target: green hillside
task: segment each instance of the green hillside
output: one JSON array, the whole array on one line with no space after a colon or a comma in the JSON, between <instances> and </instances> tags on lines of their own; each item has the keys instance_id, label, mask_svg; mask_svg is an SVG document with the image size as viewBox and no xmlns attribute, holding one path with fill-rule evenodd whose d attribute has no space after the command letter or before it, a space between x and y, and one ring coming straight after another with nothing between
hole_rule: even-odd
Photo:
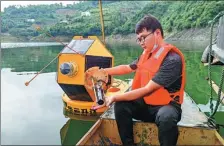
<instances>
[{"instance_id":1,"label":"green hillside","mask_svg":"<svg viewBox=\"0 0 224 146\"><path fill-rule=\"evenodd\" d=\"M164 2L158 1L160 2L151 1L153 2L148 3L144 8L131 19L129 20L123 25L118 28L119 31L115 31L120 33L125 34L132 33L134 32L135 24L146 14L151 14L157 17L161 22L165 30L165 31L170 32L174 30L180 31L180 30L198 27L199 28L208 26L208 21L212 20L220 11L224 11L224 1L168 1Z\"/></svg>"},{"instance_id":2,"label":"green hillside","mask_svg":"<svg viewBox=\"0 0 224 146\"><path fill-rule=\"evenodd\" d=\"M24 38L28 40L32 39L34 37L44 37L44 34L35 30L34 25L39 25L54 36L66 36L70 37L74 35L100 35L101 31L100 18L99 14L98 1L87 1L76 4L72 4L65 6L61 4L41 5L31 5L26 7L20 6L11 6L5 9L1 14L1 29L2 33L7 35ZM214 18L219 12L224 10L224 1L153 1L103 1L103 8L105 24L105 31L106 35L116 34L120 34L124 35L134 33L135 24L145 15L150 13L158 18L161 22L166 32L178 31L191 28L202 28L208 26L208 21Z\"/></svg>"}]
</instances>

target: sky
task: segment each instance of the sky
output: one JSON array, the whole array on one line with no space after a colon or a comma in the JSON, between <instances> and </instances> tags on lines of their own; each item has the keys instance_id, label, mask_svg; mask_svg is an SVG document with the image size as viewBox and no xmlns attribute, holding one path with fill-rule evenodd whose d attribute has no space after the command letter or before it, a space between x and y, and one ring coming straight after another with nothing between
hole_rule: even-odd
<instances>
[{"instance_id":1,"label":"sky","mask_svg":"<svg viewBox=\"0 0 224 146\"><path fill-rule=\"evenodd\" d=\"M45 4L49 4L62 3L63 5L72 4L75 2L77 3L79 1L74 1L75 0L71 1L1 1L1 11L4 11L4 7L5 8L11 5L19 5L26 6L30 4L32 5Z\"/></svg>"}]
</instances>

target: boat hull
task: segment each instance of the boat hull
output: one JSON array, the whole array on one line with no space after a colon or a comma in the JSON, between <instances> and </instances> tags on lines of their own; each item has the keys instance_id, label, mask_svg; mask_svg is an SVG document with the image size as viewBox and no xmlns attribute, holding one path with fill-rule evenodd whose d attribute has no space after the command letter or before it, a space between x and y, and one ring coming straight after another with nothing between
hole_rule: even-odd
<instances>
[{"instance_id":1,"label":"boat hull","mask_svg":"<svg viewBox=\"0 0 224 146\"><path fill-rule=\"evenodd\" d=\"M182 119L178 122L179 134L177 145L224 145L224 141L217 131L216 127L208 121L208 117L197 107L197 105L189 95L185 91L184 97L184 101L181 107L182 109ZM114 111L114 105L103 114L101 115L99 120L95 124L82 138L77 144L78 145L122 145L119 135L115 118ZM158 130L157 126L153 123L144 122L133 119L133 126L134 140L136 144L143 145L159 145L158 136Z\"/></svg>"},{"instance_id":2,"label":"boat hull","mask_svg":"<svg viewBox=\"0 0 224 146\"><path fill-rule=\"evenodd\" d=\"M116 121L112 119L99 119L95 124L77 144L78 145L122 145L118 132ZM179 134L177 145L224 145L224 142L222 138L217 132L215 129L207 128L185 127L179 126L179 128L180 136ZM158 131L157 126L153 123L148 123L136 121L135 120L133 128L134 132L134 140L136 144L143 145L159 145L158 136Z\"/></svg>"}]
</instances>

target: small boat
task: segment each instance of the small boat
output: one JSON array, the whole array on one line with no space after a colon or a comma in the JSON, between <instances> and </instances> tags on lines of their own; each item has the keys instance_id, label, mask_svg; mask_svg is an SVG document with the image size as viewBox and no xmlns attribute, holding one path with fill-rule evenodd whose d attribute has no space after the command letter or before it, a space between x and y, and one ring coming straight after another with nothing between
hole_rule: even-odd
<instances>
[{"instance_id":1,"label":"small boat","mask_svg":"<svg viewBox=\"0 0 224 146\"><path fill-rule=\"evenodd\" d=\"M205 64L205 66L208 65L209 59L210 47L211 45L211 64L224 64L224 31L224 11L222 11L213 19L212 24L213 22L211 29L211 33L213 30L214 24L219 21L218 29L215 40L214 42L212 37L210 38L210 43L205 49L203 53L201 58L201 62ZM212 33L210 35L212 36Z\"/></svg>"},{"instance_id":2,"label":"small boat","mask_svg":"<svg viewBox=\"0 0 224 146\"><path fill-rule=\"evenodd\" d=\"M181 121L178 124L180 135L179 134L177 145L224 145L224 141L217 131L217 130L212 124L208 122L208 118L204 113L200 111L196 104L187 93L185 93L184 100L182 107L183 112ZM77 145L122 145L119 135L114 115L114 109L113 105L111 108L107 110L85 135L81 138ZM133 128L134 132L134 140L136 144L141 145L159 145L158 137L158 133L157 126L153 123L138 121L134 120Z\"/></svg>"}]
</instances>

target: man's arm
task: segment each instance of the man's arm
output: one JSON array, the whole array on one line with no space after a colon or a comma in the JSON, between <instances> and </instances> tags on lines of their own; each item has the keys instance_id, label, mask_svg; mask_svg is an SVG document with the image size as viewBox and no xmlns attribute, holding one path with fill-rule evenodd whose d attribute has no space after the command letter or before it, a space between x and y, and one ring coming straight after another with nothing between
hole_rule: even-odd
<instances>
[{"instance_id":1,"label":"man's arm","mask_svg":"<svg viewBox=\"0 0 224 146\"><path fill-rule=\"evenodd\" d=\"M138 59L134 60L131 64L127 65L120 65L115 67L109 68L105 68L104 70L110 75L121 75L128 74L133 72L137 69L137 65Z\"/></svg>"},{"instance_id":2,"label":"man's arm","mask_svg":"<svg viewBox=\"0 0 224 146\"><path fill-rule=\"evenodd\" d=\"M161 87L162 87L162 86L151 80L150 80L146 86L141 88L130 91L123 94L118 95L114 96L114 100L115 102L118 101L129 101L137 99L141 97L145 97L143 96L150 94L155 91Z\"/></svg>"},{"instance_id":3,"label":"man's arm","mask_svg":"<svg viewBox=\"0 0 224 146\"><path fill-rule=\"evenodd\" d=\"M128 74L134 71L134 69L133 71L129 65L120 65L115 67L109 68L105 68L104 70L110 75L121 75Z\"/></svg>"},{"instance_id":4,"label":"man's arm","mask_svg":"<svg viewBox=\"0 0 224 146\"><path fill-rule=\"evenodd\" d=\"M169 87L170 85L171 84L179 78L180 78L182 65L181 59L179 55L177 54L169 53L168 57L165 58L159 70L155 76L150 80L146 86L141 88L124 93L120 95L111 96L113 97L106 99L109 100L106 105L110 105L112 102L117 101L128 101L137 99L145 96L146 95L150 94L158 89L162 87ZM175 86L180 86L179 84Z\"/></svg>"},{"instance_id":5,"label":"man's arm","mask_svg":"<svg viewBox=\"0 0 224 146\"><path fill-rule=\"evenodd\" d=\"M146 95L150 94L155 91L161 87L161 85L160 85L155 82L151 80L150 80L146 86L141 88L130 91L122 94L113 96L106 98L106 106L110 106L113 102L122 101L129 101L144 97Z\"/></svg>"}]
</instances>

